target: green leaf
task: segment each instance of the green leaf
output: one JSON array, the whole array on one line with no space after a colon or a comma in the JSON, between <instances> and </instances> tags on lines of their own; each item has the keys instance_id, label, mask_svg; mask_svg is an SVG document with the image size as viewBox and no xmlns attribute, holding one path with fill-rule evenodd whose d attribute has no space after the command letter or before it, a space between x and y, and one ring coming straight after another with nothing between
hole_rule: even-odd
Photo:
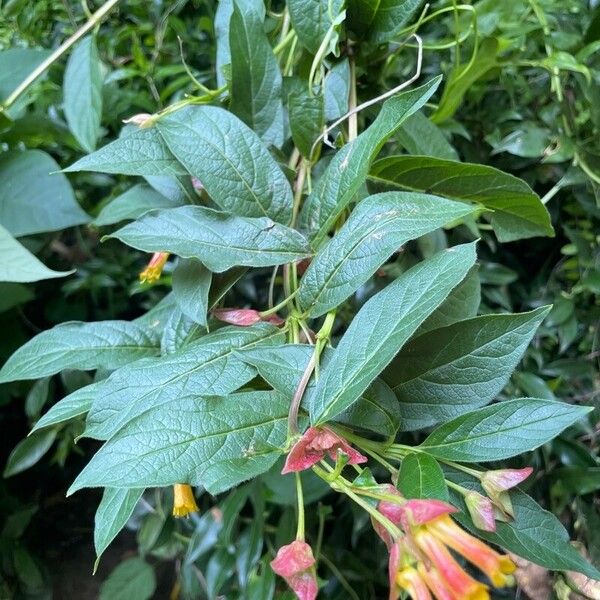
<instances>
[{"instance_id":1,"label":"green leaf","mask_svg":"<svg viewBox=\"0 0 600 600\"><path fill-rule=\"evenodd\" d=\"M424 320L440 305L454 287L462 281L476 260L475 244L465 244L442 252L410 269L364 304L351 323L338 345L335 357L322 371L310 407L312 425L322 425L352 405L373 380L387 365Z\"/></svg>"},{"instance_id":2,"label":"green leaf","mask_svg":"<svg viewBox=\"0 0 600 600\"><path fill-rule=\"evenodd\" d=\"M37 233L58 230L88 222L89 218L76 201L73 191L66 177L61 173L56 173L61 169L51 156L39 150L7 151L0 155L0 179L6 184L0 187L0 222L15 237Z\"/></svg>"},{"instance_id":3,"label":"green leaf","mask_svg":"<svg viewBox=\"0 0 600 600\"><path fill-rule=\"evenodd\" d=\"M168 356L142 360L115 371L100 387L88 416L85 435L99 439L107 439L119 430L124 423L152 408L171 401L182 395L226 395L239 388L254 377L256 371L233 354L235 350L260 344L280 344L285 336L276 328L265 323L246 328L226 327L203 337Z\"/></svg>"},{"instance_id":4,"label":"green leaf","mask_svg":"<svg viewBox=\"0 0 600 600\"><path fill-rule=\"evenodd\" d=\"M568 533L556 516L540 507L534 500L517 488L510 493L515 515L515 520L509 523L497 522L495 532L485 532L476 528L468 517L468 512L461 495L452 492L452 503L463 510L454 516L459 522L477 536L545 568L553 570L575 570L595 579L600 579L600 571L587 562L570 542ZM473 479L463 474L453 472L446 472L446 477L461 486L482 491Z\"/></svg>"},{"instance_id":5,"label":"green leaf","mask_svg":"<svg viewBox=\"0 0 600 600\"><path fill-rule=\"evenodd\" d=\"M66 276L75 271L58 272L48 268L42 263L22 245L14 239L6 229L0 225L0 255L3 259L0 263L0 282L30 282Z\"/></svg>"},{"instance_id":6,"label":"green leaf","mask_svg":"<svg viewBox=\"0 0 600 600\"><path fill-rule=\"evenodd\" d=\"M91 406L95 396L101 388L102 382L96 382L78 389L62 399L52 406L36 423L31 432L32 433L46 427L64 423L87 413Z\"/></svg>"},{"instance_id":7,"label":"green leaf","mask_svg":"<svg viewBox=\"0 0 600 600\"><path fill-rule=\"evenodd\" d=\"M300 307L312 317L318 317L339 305L369 279L384 262L406 242L460 219L474 212L474 208L438 197L417 193L397 193L391 192L371 196L359 203L348 220L332 239L320 249L302 278L297 299Z\"/></svg>"},{"instance_id":8,"label":"green leaf","mask_svg":"<svg viewBox=\"0 0 600 600\"><path fill-rule=\"evenodd\" d=\"M198 195L192 183L191 175L187 174L185 175L172 176L166 175L148 175L144 177L148 184L157 192L171 201L173 206L180 206L186 204L192 204L196 203L198 199Z\"/></svg>"},{"instance_id":9,"label":"green leaf","mask_svg":"<svg viewBox=\"0 0 600 600\"><path fill-rule=\"evenodd\" d=\"M294 394L315 348L308 345L287 344L282 346L252 348L238 353L241 359L255 367L262 378L276 390L291 398ZM370 430L385 436L393 436L398 431L400 424L397 402L393 393L383 381L376 379L354 404L336 417L336 421L362 429ZM316 381L312 378L303 396L303 407L309 406L316 387ZM320 357L320 368L325 368L335 355L335 350L327 347Z\"/></svg>"},{"instance_id":10,"label":"green leaf","mask_svg":"<svg viewBox=\"0 0 600 600\"><path fill-rule=\"evenodd\" d=\"M377 118L369 128L337 152L319 181L313 193L308 197L301 214L302 227L313 235L313 245L316 249L365 181L372 161L379 152L386 140L398 130L402 122L422 107L433 94L441 81L441 77L436 77L423 86L391 98L385 102Z\"/></svg>"},{"instance_id":11,"label":"green leaf","mask_svg":"<svg viewBox=\"0 0 600 600\"><path fill-rule=\"evenodd\" d=\"M4 101L31 72L50 55L50 51L34 48L9 48L0 52L0 104ZM13 109L9 113L11 117L17 105L13 105Z\"/></svg>"},{"instance_id":12,"label":"green leaf","mask_svg":"<svg viewBox=\"0 0 600 600\"><path fill-rule=\"evenodd\" d=\"M143 494L144 489L105 488L101 501L96 512L94 530L94 543L97 559L95 567L97 567L100 557L117 535L123 528L131 516L136 505Z\"/></svg>"},{"instance_id":13,"label":"green leaf","mask_svg":"<svg viewBox=\"0 0 600 600\"><path fill-rule=\"evenodd\" d=\"M288 0L288 8L293 28L296 33L301 44L312 54L316 54L323 40L333 24L332 17L335 19L342 9L344 4L343 0Z\"/></svg>"},{"instance_id":14,"label":"green leaf","mask_svg":"<svg viewBox=\"0 0 600 600\"><path fill-rule=\"evenodd\" d=\"M152 567L140 558L136 557L125 560L116 567L102 584L100 591L99 600L148 600L153 596L156 586L155 576Z\"/></svg>"},{"instance_id":15,"label":"green leaf","mask_svg":"<svg viewBox=\"0 0 600 600\"><path fill-rule=\"evenodd\" d=\"M551 440L568 427L585 416L592 408L576 406L561 402L529 398L521 398L496 404L464 414L440 426L430 434L420 447L433 456L453 461L470 462L480 462L501 460L532 450Z\"/></svg>"},{"instance_id":16,"label":"green leaf","mask_svg":"<svg viewBox=\"0 0 600 600\"><path fill-rule=\"evenodd\" d=\"M33 292L26 286L15 283L2 283L0 286L0 313L19 305L28 302L34 298Z\"/></svg>"},{"instance_id":17,"label":"green leaf","mask_svg":"<svg viewBox=\"0 0 600 600\"><path fill-rule=\"evenodd\" d=\"M480 42L474 60L462 65L458 69L454 69L447 80L437 109L431 116L431 120L435 123L440 123L452 117L459 108L466 93L470 87L492 69L498 65L499 44L496 38L487 38Z\"/></svg>"},{"instance_id":18,"label":"green leaf","mask_svg":"<svg viewBox=\"0 0 600 600\"><path fill-rule=\"evenodd\" d=\"M35 381L27 395L24 408L27 416L31 419L36 419L39 415L43 407L48 400L50 385L50 378L46 377Z\"/></svg>"},{"instance_id":19,"label":"green leaf","mask_svg":"<svg viewBox=\"0 0 600 600\"><path fill-rule=\"evenodd\" d=\"M163 486L183 482L203 486L212 494L220 493L269 469L281 454L286 439L289 398L275 392L260 391L238 393L222 397L180 396L165 404L151 408L147 412L129 420L119 432L99 450L75 481L68 493L85 487L108 486L132 487Z\"/></svg>"},{"instance_id":20,"label":"green leaf","mask_svg":"<svg viewBox=\"0 0 600 600\"><path fill-rule=\"evenodd\" d=\"M73 50L67 62L63 83L65 116L69 127L74 136L85 151L92 152L95 148L100 131L102 112L102 76L101 67L94 36L85 36Z\"/></svg>"},{"instance_id":21,"label":"green leaf","mask_svg":"<svg viewBox=\"0 0 600 600\"><path fill-rule=\"evenodd\" d=\"M187 206L152 212L123 227L109 237L114 237L137 249L151 252L168 251L184 258L196 258L212 271L220 273L237 265L259 267L278 265L301 259L309 255L308 242L299 232L274 222L268 217L252 218L240 217L198 206Z\"/></svg>"},{"instance_id":22,"label":"green leaf","mask_svg":"<svg viewBox=\"0 0 600 600\"><path fill-rule=\"evenodd\" d=\"M216 42L216 63L215 67L217 80L217 85L221 87L226 84L224 68L231 63L231 56L229 44L229 31L230 21L233 10L233 0L220 0L217 5L214 20L214 26Z\"/></svg>"},{"instance_id":23,"label":"green leaf","mask_svg":"<svg viewBox=\"0 0 600 600\"><path fill-rule=\"evenodd\" d=\"M358 35L367 37L371 41L379 44L388 42L394 38L410 20L422 2L422 0L348 0L347 4L348 16L348 27Z\"/></svg>"},{"instance_id":24,"label":"green leaf","mask_svg":"<svg viewBox=\"0 0 600 600\"><path fill-rule=\"evenodd\" d=\"M208 298L212 280L212 274L202 263L194 259L182 259L178 263L173 273L173 293L177 304L181 311L188 317L201 325L206 326L207 322Z\"/></svg>"},{"instance_id":25,"label":"green leaf","mask_svg":"<svg viewBox=\"0 0 600 600\"><path fill-rule=\"evenodd\" d=\"M137 184L122 194L110 201L110 203L104 206L94 221L94 225L99 227L113 224L128 220L135 220L151 210L159 209L174 208L186 204L186 202L174 201L166 197L149 186L144 184Z\"/></svg>"},{"instance_id":26,"label":"green leaf","mask_svg":"<svg viewBox=\"0 0 600 600\"><path fill-rule=\"evenodd\" d=\"M280 147L283 143L283 107L281 97L282 78L277 60L270 45L264 29L265 8L262 1L252 0L233 0L233 12L229 26L229 41L231 56L231 111L256 132L265 143ZM236 140L237 145L242 140Z\"/></svg>"},{"instance_id":27,"label":"green leaf","mask_svg":"<svg viewBox=\"0 0 600 600\"><path fill-rule=\"evenodd\" d=\"M439 128L433 123L419 110L403 123L396 136L399 142L409 154L429 156L444 159L457 160L458 156L456 151L448 141Z\"/></svg>"},{"instance_id":28,"label":"green leaf","mask_svg":"<svg viewBox=\"0 0 600 600\"><path fill-rule=\"evenodd\" d=\"M209 106L190 106L162 118L158 121L158 127L168 146L191 174L199 179L214 202L223 209L241 216L256 217L266 216L282 223L287 223L291 220L292 202L292 192L288 181L257 135L233 114L221 108Z\"/></svg>"},{"instance_id":29,"label":"green leaf","mask_svg":"<svg viewBox=\"0 0 600 600\"><path fill-rule=\"evenodd\" d=\"M501 243L536 236L553 236L554 232L550 220L549 213L538 197L524 181L489 166L451 161L422 156L392 156L376 162L373 166L369 177L377 189L408 189L416 191L424 191L446 197L467 202L477 202L494 211L489 219Z\"/></svg>"},{"instance_id":30,"label":"green leaf","mask_svg":"<svg viewBox=\"0 0 600 600\"><path fill-rule=\"evenodd\" d=\"M189 175L184 166L180 164L171 152L156 127L142 129L136 128L98 150L82 158L63 171L67 172L88 171L129 175L152 176L162 175L174 176Z\"/></svg>"},{"instance_id":31,"label":"green leaf","mask_svg":"<svg viewBox=\"0 0 600 600\"><path fill-rule=\"evenodd\" d=\"M435 498L445 501L449 501L449 495L445 480L443 471L437 461L431 455L420 453L411 453L402 460L398 483L398 488L406 498L416 498L420 499L429 498Z\"/></svg>"},{"instance_id":32,"label":"green leaf","mask_svg":"<svg viewBox=\"0 0 600 600\"><path fill-rule=\"evenodd\" d=\"M325 119L328 121L336 120L348 112L348 104L350 89L350 67L348 59L346 58L333 65L325 77L324 84L324 103Z\"/></svg>"},{"instance_id":33,"label":"green leaf","mask_svg":"<svg viewBox=\"0 0 600 600\"><path fill-rule=\"evenodd\" d=\"M295 145L304 157L310 158L313 144L324 128L324 98L322 94L313 94L309 93L307 82L300 78L286 78L284 87L286 96L291 133Z\"/></svg>"},{"instance_id":34,"label":"green leaf","mask_svg":"<svg viewBox=\"0 0 600 600\"><path fill-rule=\"evenodd\" d=\"M206 328L184 314L179 308L175 308L165 326L161 340L161 350L162 354L172 354L190 342L196 339L206 332Z\"/></svg>"},{"instance_id":35,"label":"green leaf","mask_svg":"<svg viewBox=\"0 0 600 600\"><path fill-rule=\"evenodd\" d=\"M143 357L156 355L159 350L159 341L157 336L149 329L128 321L101 321L91 323L71 322L58 325L37 335L16 351L5 364L0 372L0 383L22 379L35 379L51 375L66 369L74 369L87 370L101 368L113 369Z\"/></svg>"},{"instance_id":36,"label":"green leaf","mask_svg":"<svg viewBox=\"0 0 600 600\"><path fill-rule=\"evenodd\" d=\"M443 303L426 320L417 331L417 335L421 335L429 331L450 325L459 321L465 320L476 316L481 300L481 287L478 272L478 267L476 264L470 271L463 281L455 288L451 292Z\"/></svg>"},{"instance_id":37,"label":"green leaf","mask_svg":"<svg viewBox=\"0 0 600 600\"><path fill-rule=\"evenodd\" d=\"M54 428L43 432L39 432L24 439L19 442L12 451L9 456L4 470L3 477L7 478L17 474L33 466L45 455L52 445L56 437L57 432Z\"/></svg>"},{"instance_id":38,"label":"green leaf","mask_svg":"<svg viewBox=\"0 0 600 600\"><path fill-rule=\"evenodd\" d=\"M394 391L399 401L405 430L421 429L448 420L491 402L506 384L540 324L548 313L551 307L543 307L527 313L487 315L459 322L444 328L430 331L410 341L390 364L382 377Z\"/></svg>"}]
</instances>

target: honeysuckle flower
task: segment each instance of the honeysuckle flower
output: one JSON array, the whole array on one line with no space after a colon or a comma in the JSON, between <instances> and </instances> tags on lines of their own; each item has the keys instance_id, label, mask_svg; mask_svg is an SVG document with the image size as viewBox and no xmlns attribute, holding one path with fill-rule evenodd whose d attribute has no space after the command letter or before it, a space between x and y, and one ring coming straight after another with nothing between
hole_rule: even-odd
<instances>
[{"instance_id":1,"label":"honeysuckle flower","mask_svg":"<svg viewBox=\"0 0 600 600\"><path fill-rule=\"evenodd\" d=\"M317 597L318 587L314 565L315 561L311 547L304 541L297 540L280 548L274 560L270 563L272 568L275 573L283 578L294 592L299 600L313 600Z\"/></svg>"},{"instance_id":2,"label":"honeysuckle flower","mask_svg":"<svg viewBox=\"0 0 600 600\"><path fill-rule=\"evenodd\" d=\"M158 252L153 254L147 266L139 275L140 282L145 283L152 283L159 280L163 269L169 257L169 252Z\"/></svg>"},{"instance_id":3,"label":"honeysuckle flower","mask_svg":"<svg viewBox=\"0 0 600 600\"><path fill-rule=\"evenodd\" d=\"M203 191L204 187L202 183L198 178L194 177L191 178L192 185L195 191L198 192Z\"/></svg>"},{"instance_id":4,"label":"honeysuckle flower","mask_svg":"<svg viewBox=\"0 0 600 600\"><path fill-rule=\"evenodd\" d=\"M448 516L457 510L447 503L437 500L409 500L397 503L383 499L378 505L378 510L393 523L400 526L403 532L399 539L393 540L387 530L382 536L380 523L375 527L390 549L389 573L390 583L390 600L396 600L403 589L414 600L489 600L488 587L468 575L449 551L454 551L480 569L497 588L512 584L512 574L516 567L508 556L501 555L465 531ZM385 493L402 497L392 486L385 486Z\"/></svg>"},{"instance_id":5,"label":"honeysuckle flower","mask_svg":"<svg viewBox=\"0 0 600 600\"><path fill-rule=\"evenodd\" d=\"M514 518L514 512L511 500L508 491L521 483L530 476L533 471L532 467L527 467L522 469L505 469L489 471L485 472L481 477L481 482L482 486L494 505L498 507L506 516Z\"/></svg>"},{"instance_id":6,"label":"honeysuckle flower","mask_svg":"<svg viewBox=\"0 0 600 600\"><path fill-rule=\"evenodd\" d=\"M302 471L309 468L316 464L328 454L332 460L337 460L338 450L348 457L348 464L358 464L366 462L368 459L353 448L341 437L327 427L310 427L294 445L288 455L281 474Z\"/></svg>"},{"instance_id":7,"label":"honeysuckle flower","mask_svg":"<svg viewBox=\"0 0 600 600\"><path fill-rule=\"evenodd\" d=\"M219 320L231 324L244 327L253 325L261 321L269 322L277 326L281 325L284 321L276 315L268 315L263 317L258 311L251 309L225 308L213 310L213 315Z\"/></svg>"},{"instance_id":8,"label":"honeysuckle flower","mask_svg":"<svg viewBox=\"0 0 600 600\"><path fill-rule=\"evenodd\" d=\"M193 491L190 485L186 484L174 484L173 489L174 495L173 512L174 517L184 517L193 512L197 512L199 510L194 497Z\"/></svg>"},{"instance_id":9,"label":"honeysuckle flower","mask_svg":"<svg viewBox=\"0 0 600 600\"><path fill-rule=\"evenodd\" d=\"M489 498L475 491L469 491L464 497L467 508L474 525L479 529L486 531L495 531L496 529L494 505Z\"/></svg>"}]
</instances>

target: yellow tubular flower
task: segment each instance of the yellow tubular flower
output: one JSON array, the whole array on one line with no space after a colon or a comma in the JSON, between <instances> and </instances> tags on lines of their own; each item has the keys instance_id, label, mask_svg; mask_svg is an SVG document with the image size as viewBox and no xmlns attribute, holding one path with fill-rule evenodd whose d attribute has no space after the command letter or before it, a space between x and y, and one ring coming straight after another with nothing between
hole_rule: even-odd
<instances>
[{"instance_id":1,"label":"yellow tubular flower","mask_svg":"<svg viewBox=\"0 0 600 600\"><path fill-rule=\"evenodd\" d=\"M160 278L163 268L169 257L169 252L158 252L153 254L147 266L139 275L139 279L141 283L154 283Z\"/></svg>"},{"instance_id":2,"label":"yellow tubular flower","mask_svg":"<svg viewBox=\"0 0 600 600\"><path fill-rule=\"evenodd\" d=\"M447 515L429 523L428 528L437 538L485 573L495 587L502 587L514 584L511 574L516 570L516 566L508 556L501 555L479 540L460 528Z\"/></svg>"},{"instance_id":3,"label":"yellow tubular flower","mask_svg":"<svg viewBox=\"0 0 600 600\"><path fill-rule=\"evenodd\" d=\"M191 486L187 484L175 484L173 487L174 494L173 515L176 517L184 517L193 512L197 512L199 510L195 500Z\"/></svg>"}]
</instances>

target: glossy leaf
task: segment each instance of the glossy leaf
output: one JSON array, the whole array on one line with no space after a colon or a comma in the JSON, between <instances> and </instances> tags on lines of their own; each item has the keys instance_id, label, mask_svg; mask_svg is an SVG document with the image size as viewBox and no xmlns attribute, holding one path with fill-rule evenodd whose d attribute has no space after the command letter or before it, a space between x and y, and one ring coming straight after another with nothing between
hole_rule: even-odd
<instances>
[{"instance_id":1,"label":"glossy leaf","mask_svg":"<svg viewBox=\"0 0 600 600\"><path fill-rule=\"evenodd\" d=\"M38 462L48 451L54 442L57 433L55 429L51 429L46 431L37 433L20 441L11 452L6 463L4 470L3 477L10 477L30 468Z\"/></svg>"},{"instance_id":2,"label":"glossy leaf","mask_svg":"<svg viewBox=\"0 0 600 600\"><path fill-rule=\"evenodd\" d=\"M102 114L102 73L94 36L87 36L76 45L68 59L66 67L63 86L64 98L64 109L67 122L72 133L86 152L92 152L95 148L99 134Z\"/></svg>"},{"instance_id":3,"label":"glossy leaf","mask_svg":"<svg viewBox=\"0 0 600 600\"><path fill-rule=\"evenodd\" d=\"M394 391L399 400L404 428L408 430L423 428L450 419L491 402L506 384L540 324L549 311L550 307L543 307L528 313L487 315L459 322L444 328L433 330L410 341L395 358L383 374L383 378Z\"/></svg>"},{"instance_id":4,"label":"glossy leaf","mask_svg":"<svg viewBox=\"0 0 600 600\"><path fill-rule=\"evenodd\" d=\"M178 162L159 133L158 128L154 126L150 128L135 129L96 151L80 159L72 165L63 170L67 172L88 171L129 175L153 176L162 175L174 176L189 175L184 166Z\"/></svg>"},{"instance_id":5,"label":"glossy leaf","mask_svg":"<svg viewBox=\"0 0 600 600\"><path fill-rule=\"evenodd\" d=\"M0 189L0 223L15 237L37 233L58 230L88 222L89 218L79 205L65 175L56 172L61 169L51 156L39 150L3 152L0 156L0 178L4 183Z\"/></svg>"},{"instance_id":6,"label":"glossy leaf","mask_svg":"<svg viewBox=\"0 0 600 600\"><path fill-rule=\"evenodd\" d=\"M291 132L294 143L304 157L310 158L313 143L321 133L324 126L324 98L322 94L311 94L308 89L307 82L299 78L286 78L284 86Z\"/></svg>"},{"instance_id":7,"label":"glossy leaf","mask_svg":"<svg viewBox=\"0 0 600 600\"><path fill-rule=\"evenodd\" d=\"M96 566L100 557L117 535L123 528L131 516L136 505L143 494L144 489L105 488L101 501L96 512L94 530L94 545L97 557Z\"/></svg>"},{"instance_id":8,"label":"glossy leaf","mask_svg":"<svg viewBox=\"0 0 600 600\"><path fill-rule=\"evenodd\" d=\"M105 205L94 220L94 225L99 226L103 226L115 224L127 220L135 220L151 210L159 209L174 208L187 203L184 202L174 201L157 192L149 186L144 184L137 184Z\"/></svg>"},{"instance_id":9,"label":"glossy leaf","mask_svg":"<svg viewBox=\"0 0 600 600\"><path fill-rule=\"evenodd\" d=\"M177 305L184 314L195 322L205 326L207 322L208 299L212 278L212 273L197 260L193 259L181 259L177 265L173 273L173 292Z\"/></svg>"},{"instance_id":10,"label":"glossy leaf","mask_svg":"<svg viewBox=\"0 0 600 600\"><path fill-rule=\"evenodd\" d=\"M365 36L371 41L380 44L392 40L409 21L421 4L423 0L348 0L347 4L348 10L348 25L355 33Z\"/></svg>"},{"instance_id":11,"label":"glossy leaf","mask_svg":"<svg viewBox=\"0 0 600 600\"><path fill-rule=\"evenodd\" d=\"M417 332L417 335L421 335L429 331L450 325L459 321L465 320L476 316L478 311L481 299L481 287L478 272L479 268L477 264L459 285L453 289L446 299L431 315L421 326Z\"/></svg>"},{"instance_id":12,"label":"glossy leaf","mask_svg":"<svg viewBox=\"0 0 600 600\"><path fill-rule=\"evenodd\" d=\"M301 44L313 54L316 54L324 38L332 26L332 16L334 20L341 11L344 4L343 0L288 0L288 8L293 28L296 33Z\"/></svg>"},{"instance_id":13,"label":"glossy leaf","mask_svg":"<svg viewBox=\"0 0 600 600\"><path fill-rule=\"evenodd\" d=\"M458 155L456 151L448 141L439 128L433 123L419 110L403 123L396 136L399 142L410 155L424 155L443 159L458 160Z\"/></svg>"},{"instance_id":14,"label":"glossy leaf","mask_svg":"<svg viewBox=\"0 0 600 600\"><path fill-rule=\"evenodd\" d=\"M443 424L430 434L420 447L431 455L448 460L466 462L480 462L500 460L535 449L555 437L565 429L585 416L592 409L560 402L529 398L522 398L502 402L465 414Z\"/></svg>"},{"instance_id":15,"label":"glossy leaf","mask_svg":"<svg viewBox=\"0 0 600 600\"><path fill-rule=\"evenodd\" d=\"M420 87L401 94L385 102L377 118L369 128L337 152L319 181L314 191L307 199L301 215L301 222L304 228L312 234L314 247L318 247L343 210L346 208L366 179L370 165L387 139L396 132L404 121L422 107L433 94L442 79L437 77Z\"/></svg>"},{"instance_id":16,"label":"glossy leaf","mask_svg":"<svg viewBox=\"0 0 600 600\"><path fill-rule=\"evenodd\" d=\"M206 328L187 316L177 306L173 311L164 328L161 340L161 351L163 355L171 354L180 349L190 342L200 337L206 332Z\"/></svg>"},{"instance_id":17,"label":"glossy leaf","mask_svg":"<svg viewBox=\"0 0 600 600\"><path fill-rule=\"evenodd\" d=\"M274 222L268 217L254 218L240 217L198 206L187 206L153 212L123 227L109 237L114 237L135 248L149 252L169 251L183 258L196 258L212 271L219 273L238 265L258 267L282 264L309 256L309 248L306 240L299 232Z\"/></svg>"},{"instance_id":18,"label":"glossy leaf","mask_svg":"<svg viewBox=\"0 0 600 600\"><path fill-rule=\"evenodd\" d=\"M395 252L399 251L406 242L460 219L472 213L475 209L460 203L449 201L442 198L418 193L397 193L391 192L371 196L359 203L348 220L331 241L320 249L301 280L298 297L299 305L312 317L318 317L339 305L371 277L380 266Z\"/></svg>"},{"instance_id":19,"label":"glossy leaf","mask_svg":"<svg viewBox=\"0 0 600 600\"><path fill-rule=\"evenodd\" d=\"M88 416L85 435L99 439L107 439L113 435L128 421L152 408L170 402L182 395L223 395L233 392L253 378L256 372L233 354L235 350L260 344L274 344L282 342L283 334L276 328L265 323L246 328L227 327L210 334L165 357L141 360L116 371L101 385Z\"/></svg>"},{"instance_id":20,"label":"glossy leaf","mask_svg":"<svg viewBox=\"0 0 600 600\"><path fill-rule=\"evenodd\" d=\"M50 269L41 262L23 246L11 236L9 232L0 225L0 255L3 259L0 263L0 282L31 282L70 275L74 271L65 271L61 272Z\"/></svg>"},{"instance_id":21,"label":"glossy leaf","mask_svg":"<svg viewBox=\"0 0 600 600\"><path fill-rule=\"evenodd\" d=\"M335 357L322 371L310 407L311 423L316 426L325 423L352 405L373 380L387 365L424 320L440 305L454 287L462 281L474 263L476 257L474 244L466 244L443 252L415 266L364 304L351 323L338 345Z\"/></svg>"},{"instance_id":22,"label":"glossy leaf","mask_svg":"<svg viewBox=\"0 0 600 600\"><path fill-rule=\"evenodd\" d=\"M149 600L153 595L156 587L156 583L154 571L151 566L140 558L139 557L129 558L119 564L102 584L100 591L99 600L139 600Z\"/></svg>"},{"instance_id":23,"label":"glossy leaf","mask_svg":"<svg viewBox=\"0 0 600 600\"><path fill-rule=\"evenodd\" d=\"M282 223L288 223L291 217L292 203L291 188L283 173L255 133L234 115L220 108L208 106L192 106L163 117L157 124L170 149L192 174L200 180L210 196L220 207L241 216L259 217L265 216Z\"/></svg>"},{"instance_id":24,"label":"glossy leaf","mask_svg":"<svg viewBox=\"0 0 600 600\"><path fill-rule=\"evenodd\" d=\"M231 103L231 110L267 143L279 147L283 142L283 108L281 94L282 79L277 60L264 30L265 7L262 1L252 0L233 0L233 12L229 26L229 38L232 80L230 85Z\"/></svg>"},{"instance_id":25,"label":"glossy leaf","mask_svg":"<svg viewBox=\"0 0 600 600\"><path fill-rule=\"evenodd\" d=\"M91 406L96 393L101 389L102 382L96 382L78 389L57 402L38 420L33 428L31 433L46 427L64 423L87 413Z\"/></svg>"},{"instance_id":26,"label":"glossy leaf","mask_svg":"<svg viewBox=\"0 0 600 600\"><path fill-rule=\"evenodd\" d=\"M489 166L457 162L422 156L393 156L381 160L374 164L370 174L370 179L377 189L409 189L417 191L425 191L450 198L470 202L477 202L494 211L489 218L500 242L506 242L536 236L554 236L548 212L538 197L524 181Z\"/></svg>"},{"instance_id":27,"label":"glossy leaf","mask_svg":"<svg viewBox=\"0 0 600 600\"><path fill-rule=\"evenodd\" d=\"M137 487L169 485L181 482L204 486L210 493L216 494L268 470L281 454L286 437L289 400L278 393L261 391L238 393L223 397L202 398L195 396L180 396L163 405L155 406L145 413L129 420L116 436L102 447L74 482L69 493L88 486L118 486Z\"/></svg>"},{"instance_id":28,"label":"glossy leaf","mask_svg":"<svg viewBox=\"0 0 600 600\"><path fill-rule=\"evenodd\" d=\"M5 364L0 372L0 383L22 379L34 379L54 374L65 369L78 369L85 370L101 368L115 368L144 357L156 355L158 351L158 338L151 330L127 321L102 321L89 323L72 322L59 325L36 336L16 351Z\"/></svg>"},{"instance_id":29,"label":"glossy leaf","mask_svg":"<svg viewBox=\"0 0 600 600\"><path fill-rule=\"evenodd\" d=\"M398 481L398 488L406 498L435 498L445 501L449 501L449 495L443 472L440 466L434 458L427 454L421 453L411 453L402 460Z\"/></svg>"}]
</instances>

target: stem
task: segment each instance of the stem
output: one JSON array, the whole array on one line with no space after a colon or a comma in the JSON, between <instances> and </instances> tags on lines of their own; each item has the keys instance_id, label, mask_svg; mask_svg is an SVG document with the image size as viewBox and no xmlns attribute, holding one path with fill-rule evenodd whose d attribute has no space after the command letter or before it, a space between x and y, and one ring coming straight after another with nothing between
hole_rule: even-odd
<instances>
[{"instance_id":1,"label":"stem","mask_svg":"<svg viewBox=\"0 0 600 600\"><path fill-rule=\"evenodd\" d=\"M303 491L300 473L296 471L295 475L296 483L296 487L298 507L298 520L296 538L297 541L304 541L305 537L304 535L305 531L305 513L303 495Z\"/></svg>"},{"instance_id":2,"label":"stem","mask_svg":"<svg viewBox=\"0 0 600 600\"><path fill-rule=\"evenodd\" d=\"M356 78L356 67L354 57L351 57L349 62L350 66L350 84L349 109L348 130L348 141L350 142L357 138L358 132L358 115L356 111L357 101Z\"/></svg>"},{"instance_id":3,"label":"stem","mask_svg":"<svg viewBox=\"0 0 600 600\"><path fill-rule=\"evenodd\" d=\"M259 312L259 315L262 317L268 316L277 312L284 307L295 297L299 290L292 292L291 294L278 304L264 311Z\"/></svg>"},{"instance_id":4,"label":"stem","mask_svg":"<svg viewBox=\"0 0 600 600\"><path fill-rule=\"evenodd\" d=\"M288 416L288 436L293 436L299 434L298 423L298 414L302 398L314 369L316 362L317 350L315 349L304 372L292 399Z\"/></svg>"},{"instance_id":5,"label":"stem","mask_svg":"<svg viewBox=\"0 0 600 600\"><path fill-rule=\"evenodd\" d=\"M298 174L295 182L293 206L292 218L290 227L294 228L299 211L303 193L304 184L307 172L307 163L303 158L300 163Z\"/></svg>"},{"instance_id":6,"label":"stem","mask_svg":"<svg viewBox=\"0 0 600 600\"><path fill-rule=\"evenodd\" d=\"M33 82L40 76L58 59L72 46L89 31L95 27L120 0L109 0L97 10L84 25L66 40L46 59L31 72L17 87L8 97L2 106L2 110L8 109Z\"/></svg>"},{"instance_id":7,"label":"stem","mask_svg":"<svg viewBox=\"0 0 600 600\"><path fill-rule=\"evenodd\" d=\"M321 478L329 483L333 489L345 494L368 513L376 520L387 529L394 539L396 539L401 536L401 530L375 508L358 496L343 483L338 481L334 486L332 481L328 481L328 474L326 470L316 465L311 468ZM328 468L333 471L331 467L325 463Z\"/></svg>"}]
</instances>

